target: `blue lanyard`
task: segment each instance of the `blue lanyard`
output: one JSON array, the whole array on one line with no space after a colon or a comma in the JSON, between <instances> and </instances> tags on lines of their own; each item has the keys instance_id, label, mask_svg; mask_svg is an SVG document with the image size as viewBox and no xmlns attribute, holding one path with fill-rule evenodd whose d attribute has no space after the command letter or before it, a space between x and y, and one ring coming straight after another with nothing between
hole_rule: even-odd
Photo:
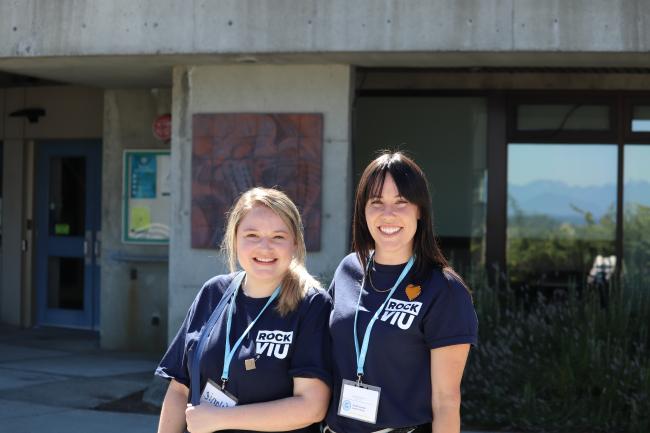
<instances>
[{"instance_id":1,"label":"blue lanyard","mask_svg":"<svg viewBox=\"0 0 650 433\"><path fill-rule=\"evenodd\" d=\"M361 351L359 348L357 332L357 324L358 314L361 302L361 298L363 293L363 288L365 281L365 276L368 274L370 265L372 261L372 255L368 262L368 263L360 289L354 320L354 339L357 364L357 370L358 382L361 382L361 379L364 374L364 366L371 333L374 324L385 307L388 301L392 296L411 268L414 263L414 256L410 257L408 262L384 301L376 311L370 321L365 331L361 348Z\"/></svg>"},{"instance_id":2,"label":"blue lanyard","mask_svg":"<svg viewBox=\"0 0 650 433\"><path fill-rule=\"evenodd\" d=\"M235 353L241 344L243 340L264 312L269 306L278 296L282 287L278 285L262 309L254 320L247 327L239 338L231 348L230 343L230 334L232 322L233 308L239 287L236 288L232 295L232 297L228 311L225 341L225 345L223 369L221 377L222 383L222 388L224 388L229 376L229 370L231 361Z\"/></svg>"},{"instance_id":3,"label":"blue lanyard","mask_svg":"<svg viewBox=\"0 0 650 433\"><path fill-rule=\"evenodd\" d=\"M226 305L231 296L240 285L245 276L245 272L239 272L233 279L224 293L221 299L211 314L206 324L200 332L195 351L188 366L190 375L191 402L194 406L200 404L200 361L206 344L217 321L221 316Z\"/></svg>"}]
</instances>

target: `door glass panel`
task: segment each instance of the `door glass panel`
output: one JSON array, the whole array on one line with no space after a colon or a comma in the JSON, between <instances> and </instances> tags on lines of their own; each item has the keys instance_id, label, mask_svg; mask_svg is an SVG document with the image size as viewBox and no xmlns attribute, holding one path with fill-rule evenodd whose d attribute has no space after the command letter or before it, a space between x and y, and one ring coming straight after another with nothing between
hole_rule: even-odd
<instances>
[{"instance_id":1,"label":"door glass panel","mask_svg":"<svg viewBox=\"0 0 650 433\"><path fill-rule=\"evenodd\" d=\"M471 269L483 269L485 253L485 234L487 169L486 165L487 107L485 98L457 97L392 97L388 98L362 97L357 100L354 138L355 142L354 169L357 183L364 168L376 155L379 150L400 148L415 159L425 172L430 183L434 215L434 229L444 253L458 270L466 276Z\"/></svg>"},{"instance_id":2,"label":"door glass panel","mask_svg":"<svg viewBox=\"0 0 650 433\"><path fill-rule=\"evenodd\" d=\"M83 236L85 229L85 217L86 173L84 157L51 157L50 162L49 195L49 235L54 236Z\"/></svg>"},{"instance_id":3,"label":"door glass panel","mask_svg":"<svg viewBox=\"0 0 650 433\"><path fill-rule=\"evenodd\" d=\"M0 142L0 251L2 247L2 237L3 233L2 218L2 207L3 203L2 199L3 195L3 144L4 143Z\"/></svg>"},{"instance_id":4,"label":"door glass panel","mask_svg":"<svg viewBox=\"0 0 650 433\"><path fill-rule=\"evenodd\" d=\"M543 130L556 131L579 130L610 130L609 106L604 105L595 105L567 104L565 105L519 105L517 108L517 129L521 131L532 130L539 131Z\"/></svg>"},{"instance_id":5,"label":"door glass panel","mask_svg":"<svg viewBox=\"0 0 650 433\"><path fill-rule=\"evenodd\" d=\"M509 144L508 149L508 200L507 263L511 285L545 290L545 295L553 295L556 289L565 289L572 285L580 287L597 277L597 271L603 269L603 263L607 263L607 278L611 275L615 261L617 150L616 145L585 145Z\"/></svg>"},{"instance_id":6,"label":"door glass panel","mask_svg":"<svg viewBox=\"0 0 650 433\"><path fill-rule=\"evenodd\" d=\"M83 310L84 301L84 274L85 270L83 258L71 257L58 257L50 256L48 263L48 308Z\"/></svg>"},{"instance_id":7,"label":"door glass panel","mask_svg":"<svg viewBox=\"0 0 650 433\"><path fill-rule=\"evenodd\" d=\"M633 110L632 127L632 132L650 132L650 106L635 106Z\"/></svg>"},{"instance_id":8,"label":"door glass panel","mask_svg":"<svg viewBox=\"0 0 650 433\"><path fill-rule=\"evenodd\" d=\"M637 275L646 278L650 275L650 145L625 145L624 194L624 262L626 275Z\"/></svg>"}]
</instances>

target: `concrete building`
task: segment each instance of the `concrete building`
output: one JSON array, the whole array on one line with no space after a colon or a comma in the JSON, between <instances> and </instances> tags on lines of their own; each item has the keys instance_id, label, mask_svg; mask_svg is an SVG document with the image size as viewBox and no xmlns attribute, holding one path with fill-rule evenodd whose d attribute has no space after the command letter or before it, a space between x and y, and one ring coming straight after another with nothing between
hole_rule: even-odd
<instances>
[{"instance_id":1,"label":"concrete building","mask_svg":"<svg viewBox=\"0 0 650 433\"><path fill-rule=\"evenodd\" d=\"M231 200L237 190L255 184L278 184L289 189L310 216L306 228L311 235L310 270L327 278L348 249L352 199L357 177L377 149L399 147L409 151L426 170L431 181L437 232L445 252L463 273L506 271L513 282L533 281L540 290L559 287L588 273L596 255L618 257L621 264L643 264L650 253L641 246L649 234L626 229L650 203L650 94L650 3L643 0L463 1L316 0L116 1L0 1L0 131L2 187L0 321L19 326L51 325L99 330L103 347L161 350L172 337L203 280L226 269L215 247L220 230L205 214L220 219L226 201L210 205L210 194ZM550 241L562 243L553 252L571 250L567 256L532 255ZM233 142L220 126L243 129ZM163 134L167 115L171 113L171 136Z\"/></svg>"}]
</instances>

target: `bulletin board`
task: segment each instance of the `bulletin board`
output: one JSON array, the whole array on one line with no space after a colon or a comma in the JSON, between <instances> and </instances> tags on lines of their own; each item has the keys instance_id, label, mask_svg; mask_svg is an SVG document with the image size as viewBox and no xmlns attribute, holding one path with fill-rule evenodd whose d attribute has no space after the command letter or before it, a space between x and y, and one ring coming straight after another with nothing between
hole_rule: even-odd
<instances>
[{"instance_id":1,"label":"bulletin board","mask_svg":"<svg viewBox=\"0 0 650 433\"><path fill-rule=\"evenodd\" d=\"M122 239L123 243L144 244L168 244L170 231L171 182L170 161L170 152L166 150L125 150L123 157L124 180L123 185L123 202Z\"/></svg>"}]
</instances>

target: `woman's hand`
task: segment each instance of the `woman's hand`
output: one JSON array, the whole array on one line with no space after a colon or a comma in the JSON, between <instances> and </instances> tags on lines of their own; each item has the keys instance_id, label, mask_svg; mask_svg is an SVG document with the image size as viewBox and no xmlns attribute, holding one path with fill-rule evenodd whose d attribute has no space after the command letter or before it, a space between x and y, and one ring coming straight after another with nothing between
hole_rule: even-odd
<instances>
[{"instance_id":1,"label":"woman's hand","mask_svg":"<svg viewBox=\"0 0 650 433\"><path fill-rule=\"evenodd\" d=\"M210 433L214 431L220 430L218 423L220 410L225 410L216 407L209 404L205 404L194 406L188 403L185 413L187 428L190 433Z\"/></svg>"},{"instance_id":2,"label":"woman's hand","mask_svg":"<svg viewBox=\"0 0 650 433\"><path fill-rule=\"evenodd\" d=\"M187 426L190 433L206 433L221 430L287 431L302 428L321 421L326 413L330 396L329 387L319 379L311 378L296 378L294 380L294 396L267 402L247 404L228 408L218 408L209 404L203 404L195 406L188 404L185 413Z\"/></svg>"}]
</instances>

